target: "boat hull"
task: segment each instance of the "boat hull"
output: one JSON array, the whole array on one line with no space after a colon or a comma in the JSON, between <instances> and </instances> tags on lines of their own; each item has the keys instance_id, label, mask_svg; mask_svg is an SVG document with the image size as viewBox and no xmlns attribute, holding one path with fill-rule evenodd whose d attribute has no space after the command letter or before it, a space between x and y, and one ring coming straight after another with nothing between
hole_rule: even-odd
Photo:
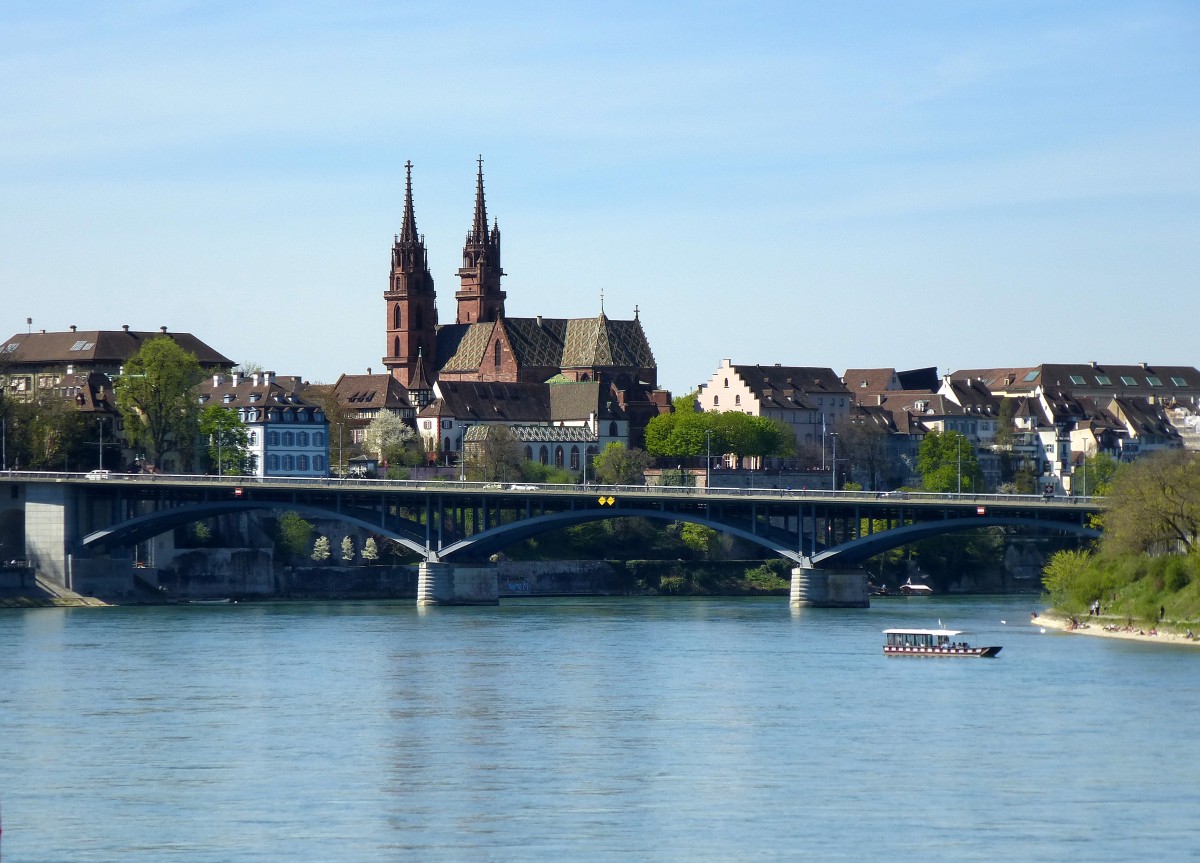
<instances>
[{"instance_id":1,"label":"boat hull","mask_svg":"<svg viewBox=\"0 0 1200 863\"><path fill-rule=\"evenodd\" d=\"M962 658L975 657L995 657L1001 650L1003 646L967 647L931 647L909 646L894 646L888 645L883 648L884 655L889 656L946 657L958 657Z\"/></svg>"}]
</instances>

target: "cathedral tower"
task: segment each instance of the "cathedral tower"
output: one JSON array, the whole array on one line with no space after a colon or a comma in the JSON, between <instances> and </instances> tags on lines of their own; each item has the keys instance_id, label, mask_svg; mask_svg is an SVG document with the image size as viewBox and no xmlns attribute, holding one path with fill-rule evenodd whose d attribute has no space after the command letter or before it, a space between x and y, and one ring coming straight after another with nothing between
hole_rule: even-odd
<instances>
[{"instance_id":1,"label":"cathedral tower","mask_svg":"<svg viewBox=\"0 0 1200 863\"><path fill-rule=\"evenodd\" d=\"M411 386L419 373L422 357L434 357L436 352L437 314L433 279L428 270L428 261L423 237L417 234L412 199L411 174L412 162L406 162L406 187L402 229L394 241L389 285L384 295L387 312L387 347L383 363L393 377L407 388Z\"/></svg>"},{"instance_id":2,"label":"cathedral tower","mask_svg":"<svg viewBox=\"0 0 1200 863\"><path fill-rule=\"evenodd\" d=\"M482 156L479 163L473 228L468 232L463 252L463 266L459 269L460 289L456 292L457 308L456 323L463 324L495 321L504 317L504 301L507 294L499 288L502 275L500 249L500 232L495 222L489 233L482 173Z\"/></svg>"}]
</instances>

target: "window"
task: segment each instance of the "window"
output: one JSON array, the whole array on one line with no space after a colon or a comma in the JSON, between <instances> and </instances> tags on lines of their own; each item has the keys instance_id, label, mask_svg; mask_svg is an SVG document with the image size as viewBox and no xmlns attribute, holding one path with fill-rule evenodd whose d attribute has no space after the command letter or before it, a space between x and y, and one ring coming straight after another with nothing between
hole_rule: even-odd
<instances>
[{"instance_id":1,"label":"window","mask_svg":"<svg viewBox=\"0 0 1200 863\"><path fill-rule=\"evenodd\" d=\"M502 352L501 343L498 339L494 346L494 364L497 369L500 368L502 359Z\"/></svg>"},{"instance_id":2,"label":"window","mask_svg":"<svg viewBox=\"0 0 1200 863\"><path fill-rule=\"evenodd\" d=\"M292 432L288 431L283 433L283 446L288 447L294 446L294 441L295 437Z\"/></svg>"},{"instance_id":3,"label":"window","mask_svg":"<svg viewBox=\"0 0 1200 863\"><path fill-rule=\"evenodd\" d=\"M312 441L313 445L319 447L324 446L325 442L325 436L323 432L315 432L312 437Z\"/></svg>"},{"instance_id":4,"label":"window","mask_svg":"<svg viewBox=\"0 0 1200 863\"><path fill-rule=\"evenodd\" d=\"M1161 387L1163 386L1162 382L1160 378L1156 376L1148 376L1147 379L1151 387Z\"/></svg>"},{"instance_id":5,"label":"window","mask_svg":"<svg viewBox=\"0 0 1200 863\"><path fill-rule=\"evenodd\" d=\"M309 434L306 432L301 432L297 434L297 445L301 447L307 447L309 444Z\"/></svg>"},{"instance_id":6,"label":"window","mask_svg":"<svg viewBox=\"0 0 1200 863\"><path fill-rule=\"evenodd\" d=\"M268 463L270 471L275 471L279 470L280 464L280 460L278 455L270 455L268 459Z\"/></svg>"},{"instance_id":7,"label":"window","mask_svg":"<svg viewBox=\"0 0 1200 863\"><path fill-rule=\"evenodd\" d=\"M1187 383L1185 379L1181 377L1173 376L1170 379L1173 385L1177 387L1186 387Z\"/></svg>"},{"instance_id":8,"label":"window","mask_svg":"<svg viewBox=\"0 0 1200 863\"><path fill-rule=\"evenodd\" d=\"M580 455L578 446L572 446L570 457L570 468L573 470L578 470L580 462L579 463Z\"/></svg>"},{"instance_id":9,"label":"window","mask_svg":"<svg viewBox=\"0 0 1200 863\"><path fill-rule=\"evenodd\" d=\"M738 395L735 395L735 405L740 406L741 404L741 399L740 394L736 394Z\"/></svg>"},{"instance_id":10,"label":"window","mask_svg":"<svg viewBox=\"0 0 1200 863\"><path fill-rule=\"evenodd\" d=\"M443 419L441 425L443 429L450 429L453 425L453 421L449 419Z\"/></svg>"},{"instance_id":11,"label":"window","mask_svg":"<svg viewBox=\"0 0 1200 863\"><path fill-rule=\"evenodd\" d=\"M279 445L279 433L275 431L271 431L268 435L268 444L273 447Z\"/></svg>"},{"instance_id":12,"label":"window","mask_svg":"<svg viewBox=\"0 0 1200 863\"><path fill-rule=\"evenodd\" d=\"M445 436L443 444L443 451L447 452L451 451L450 440L449 436Z\"/></svg>"},{"instance_id":13,"label":"window","mask_svg":"<svg viewBox=\"0 0 1200 863\"><path fill-rule=\"evenodd\" d=\"M1040 370L1035 369L1029 372L1024 376L1023 381L1027 383L1031 383L1037 379L1040 374Z\"/></svg>"},{"instance_id":14,"label":"window","mask_svg":"<svg viewBox=\"0 0 1200 863\"><path fill-rule=\"evenodd\" d=\"M284 455L283 458L283 470L288 471L294 470L294 457L291 455Z\"/></svg>"},{"instance_id":15,"label":"window","mask_svg":"<svg viewBox=\"0 0 1200 863\"><path fill-rule=\"evenodd\" d=\"M319 471L323 471L325 467L324 460L323 456L314 456L312 459L312 465L314 470Z\"/></svg>"},{"instance_id":16,"label":"window","mask_svg":"<svg viewBox=\"0 0 1200 863\"><path fill-rule=\"evenodd\" d=\"M1097 375L1096 378L1097 383L1102 386L1111 386L1111 378L1106 375Z\"/></svg>"},{"instance_id":17,"label":"window","mask_svg":"<svg viewBox=\"0 0 1200 863\"><path fill-rule=\"evenodd\" d=\"M525 448L525 459L531 461L533 460L533 454L532 447L527 445Z\"/></svg>"},{"instance_id":18,"label":"window","mask_svg":"<svg viewBox=\"0 0 1200 863\"><path fill-rule=\"evenodd\" d=\"M609 425L609 430L608 437L618 437L618 427L616 421L611 421Z\"/></svg>"},{"instance_id":19,"label":"window","mask_svg":"<svg viewBox=\"0 0 1200 863\"><path fill-rule=\"evenodd\" d=\"M540 447L539 455L539 459L540 463L544 465L548 463L548 459L549 455L547 447L544 445Z\"/></svg>"},{"instance_id":20,"label":"window","mask_svg":"<svg viewBox=\"0 0 1200 863\"><path fill-rule=\"evenodd\" d=\"M1123 385L1128 386L1136 386L1137 382L1133 377L1124 375L1119 377Z\"/></svg>"},{"instance_id":21,"label":"window","mask_svg":"<svg viewBox=\"0 0 1200 863\"><path fill-rule=\"evenodd\" d=\"M297 458L297 466L298 470L305 471L309 470L309 460L308 456L302 455Z\"/></svg>"},{"instance_id":22,"label":"window","mask_svg":"<svg viewBox=\"0 0 1200 863\"><path fill-rule=\"evenodd\" d=\"M248 437L248 442L251 447L257 444L257 432L251 431Z\"/></svg>"},{"instance_id":23,"label":"window","mask_svg":"<svg viewBox=\"0 0 1200 863\"><path fill-rule=\"evenodd\" d=\"M393 316L393 329L401 329L401 308L399 304L394 307Z\"/></svg>"},{"instance_id":24,"label":"window","mask_svg":"<svg viewBox=\"0 0 1200 863\"><path fill-rule=\"evenodd\" d=\"M564 465L564 451L562 445L556 447L555 452L555 466L561 469Z\"/></svg>"},{"instance_id":25,"label":"window","mask_svg":"<svg viewBox=\"0 0 1200 863\"><path fill-rule=\"evenodd\" d=\"M714 407L719 406L719 396L715 395L714 394L714 399L713 401Z\"/></svg>"},{"instance_id":26,"label":"window","mask_svg":"<svg viewBox=\"0 0 1200 863\"><path fill-rule=\"evenodd\" d=\"M1086 382L1084 377L1080 375L1070 375L1069 378L1072 384L1078 386L1083 386Z\"/></svg>"},{"instance_id":27,"label":"window","mask_svg":"<svg viewBox=\"0 0 1200 863\"><path fill-rule=\"evenodd\" d=\"M724 388L728 388L729 384L728 378L724 378L724 385L723 383Z\"/></svg>"},{"instance_id":28,"label":"window","mask_svg":"<svg viewBox=\"0 0 1200 863\"><path fill-rule=\"evenodd\" d=\"M400 356L400 339L398 336L394 338L393 352L392 356Z\"/></svg>"}]
</instances>

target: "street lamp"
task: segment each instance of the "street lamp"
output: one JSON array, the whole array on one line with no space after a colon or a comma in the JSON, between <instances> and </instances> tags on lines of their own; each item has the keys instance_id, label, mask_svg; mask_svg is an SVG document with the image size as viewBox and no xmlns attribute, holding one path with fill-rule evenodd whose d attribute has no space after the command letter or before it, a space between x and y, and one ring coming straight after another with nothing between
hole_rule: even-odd
<instances>
[{"instance_id":1,"label":"street lamp","mask_svg":"<svg viewBox=\"0 0 1200 863\"><path fill-rule=\"evenodd\" d=\"M102 470L103 468L103 428L105 417L99 415L98 420L99 425L98 446L98 468Z\"/></svg>"},{"instance_id":2,"label":"street lamp","mask_svg":"<svg viewBox=\"0 0 1200 863\"><path fill-rule=\"evenodd\" d=\"M471 425L464 424L462 428L462 433L460 441L460 482L465 483L466 434Z\"/></svg>"},{"instance_id":3,"label":"street lamp","mask_svg":"<svg viewBox=\"0 0 1200 863\"><path fill-rule=\"evenodd\" d=\"M839 435L837 432L830 432L829 435L832 439L832 448L831 465L832 481L831 490L836 492L837 488L836 464L837 466L837 442Z\"/></svg>"},{"instance_id":4,"label":"street lamp","mask_svg":"<svg viewBox=\"0 0 1200 863\"><path fill-rule=\"evenodd\" d=\"M962 489L961 458L961 449L962 437L960 434L957 438L957 493L961 495Z\"/></svg>"},{"instance_id":5,"label":"street lamp","mask_svg":"<svg viewBox=\"0 0 1200 863\"><path fill-rule=\"evenodd\" d=\"M711 486L711 444L712 430L705 430L706 444L706 478L705 493L707 494Z\"/></svg>"}]
</instances>

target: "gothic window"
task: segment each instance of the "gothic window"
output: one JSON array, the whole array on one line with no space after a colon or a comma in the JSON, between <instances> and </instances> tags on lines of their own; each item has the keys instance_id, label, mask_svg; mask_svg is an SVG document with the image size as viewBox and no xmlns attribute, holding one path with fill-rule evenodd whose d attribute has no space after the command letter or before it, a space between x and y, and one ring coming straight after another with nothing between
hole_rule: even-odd
<instances>
[{"instance_id":1,"label":"gothic window","mask_svg":"<svg viewBox=\"0 0 1200 863\"><path fill-rule=\"evenodd\" d=\"M549 454L547 447L543 445L540 447L539 458L540 463L544 465L548 463Z\"/></svg>"},{"instance_id":2,"label":"gothic window","mask_svg":"<svg viewBox=\"0 0 1200 863\"><path fill-rule=\"evenodd\" d=\"M393 356L400 356L400 339L397 335L394 340Z\"/></svg>"},{"instance_id":3,"label":"gothic window","mask_svg":"<svg viewBox=\"0 0 1200 863\"><path fill-rule=\"evenodd\" d=\"M729 385L728 378L724 378L724 388L728 388Z\"/></svg>"},{"instance_id":4,"label":"gothic window","mask_svg":"<svg viewBox=\"0 0 1200 863\"><path fill-rule=\"evenodd\" d=\"M500 369L502 356L501 342L497 340L494 346L494 364L497 369Z\"/></svg>"},{"instance_id":5,"label":"gothic window","mask_svg":"<svg viewBox=\"0 0 1200 863\"><path fill-rule=\"evenodd\" d=\"M444 442L443 451L450 451L451 447L450 446L450 439L448 436L444 438Z\"/></svg>"},{"instance_id":6,"label":"gothic window","mask_svg":"<svg viewBox=\"0 0 1200 863\"><path fill-rule=\"evenodd\" d=\"M564 451L562 445L556 447L555 454L555 466L561 469L564 465Z\"/></svg>"},{"instance_id":7,"label":"gothic window","mask_svg":"<svg viewBox=\"0 0 1200 863\"><path fill-rule=\"evenodd\" d=\"M531 461L533 460L533 454L532 447L527 445L525 448L525 459Z\"/></svg>"},{"instance_id":8,"label":"gothic window","mask_svg":"<svg viewBox=\"0 0 1200 863\"><path fill-rule=\"evenodd\" d=\"M740 394L736 395L735 396L735 405L740 406L741 404L741 399Z\"/></svg>"},{"instance_id":9,"label":"gothic window","mask_svg":"<svg viewBox=\"0 0 1200 863\"><path fill-rule=\"evenodd\" d=\"M394 307L393 320L393 329L401 329L401 308L399 304Z\"/></svg>"},{"instance_id":10,"label":"gothic window","mask_svg":"<svg viewBox=\"0 0 1200 863\"><path fill-rule=\"evenodd\" d=\"M580 455L578 446L572 446L570 460L570 468L573 470L578 470L580 462Z\"/></svg>"},{"instance_id":11,"label":"gothic window","mask_svg":"<svg viewBox=\"0 0 1200 863\"><path fill-rule=\"evenodd\" d=\"M714 407L719 406L719 396L714 395L714 402L713 400Z\"/></svg>"},{"instance_id":12,"label":"gothic window","mask_svg":"<svg viewBox=\"0 0 1200 863\"><path fill-rule=\"evenodd\" d=\"M609 437L618 437L618 427L616 422L612 421L609 425L609 431L608 433Z\"/></svg>"}]
</instances>

